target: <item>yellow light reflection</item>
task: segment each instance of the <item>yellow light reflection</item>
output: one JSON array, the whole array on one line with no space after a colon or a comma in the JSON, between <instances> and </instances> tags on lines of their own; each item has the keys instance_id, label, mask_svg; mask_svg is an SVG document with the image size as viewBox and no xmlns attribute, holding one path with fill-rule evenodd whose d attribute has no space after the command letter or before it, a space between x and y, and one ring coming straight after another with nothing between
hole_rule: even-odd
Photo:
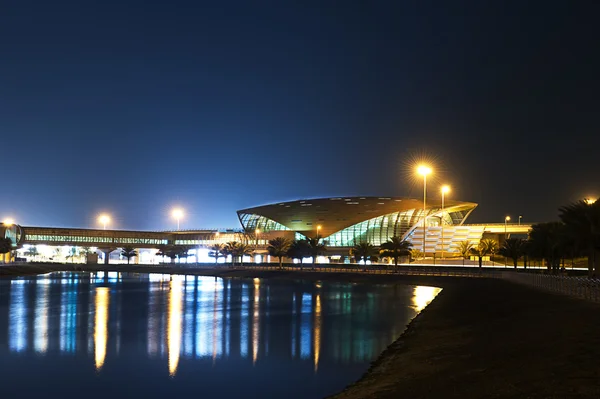
<instances>
[{"instance_id":1,"label":"yellow light reflection","mask_svg":"<svg viewBox=\"0 0 600 399\"><path fill-rule=\"evenodd\" d=\"M314 335L314 345L313 343L314 351L314 371L317 372L318 370L318 366L320 354L321 329L321 303L320 294L317 294L316 297L315 312Z\"/></svg>"},{"instance_id":2,"label":"yellow light reflection","mask_svg":"<svg viewBox=\"0 0 600 399\"><path fill-rule=\"evenodd\" d=\"M259 314L260 292L260 279L256 278L254 280L254 295L253 314L253 318L252 322L253 326L253 339L252 343L253 347L253 365L256 363L258 355L259 339Z\"/></svg>"},{"instance_id":3,"label":"yellow light reflection","mask_svg":"<svg viewBox=\"0 0 600 399\"><path fill-rule=\"evenodd\" d=\"M108 336L108 311L110 298L109 295L109 288L105 287L97 287L96 290L95 303L96 307L95 318L95 330L94 334L95 356L95 362L97 371L101 370L105 361Z\"/></svg>"},{"instance_id":4,"label":"yellow light reflection","mask_svg":"<svg viewBox=\"0 0 600 399\"><path fill-rule=\"evenodd\" d=\"M48 302L48 298L50 285L47 283L51 280L38 280L38 298L36 299L35 316L35 329L34 346L36 351L40 353L46 353L48 346L48 308L49 310Z\"/></svg>"},{"instance_id":5,"label":"yellow light reflection","mask_svg":"<svg viewBox=\"0 0 600 399\"><path fill-rule=\"evenodd\" d=\"M168 323L168 333L167 338L169 371L171 377L175 376L178 366L181 347L182 323L182 281L179 279L173 279L170 284Z\"/></svg>"},{"instance_id":6,"label":"yellow light reflection","mask_svg":"<svg viewBox=\"0 0 600 399\"><path fill-rule=\"evenodd\" d=\"M422 310L441 292L441 288L435 287L421 286L417 286L414 288L412 301L414 306L416 310L420 312Z\"/></svg>"}]
</instances>

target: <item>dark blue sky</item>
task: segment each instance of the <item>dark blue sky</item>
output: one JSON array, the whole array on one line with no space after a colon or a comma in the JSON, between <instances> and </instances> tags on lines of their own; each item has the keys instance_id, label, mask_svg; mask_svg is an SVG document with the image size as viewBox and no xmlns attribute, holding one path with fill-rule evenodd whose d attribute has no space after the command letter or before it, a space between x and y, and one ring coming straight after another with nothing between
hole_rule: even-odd
<instances>
[{"instance_id":1,"label":"dark blue sky","mask_svg":"<svg viewBox=\"0 0 600 399\"><path fill-rule=\"evenodd\" d=\"M92 226L100 210L112 214L117 228L165 229L174 227L167 211L179 203L189 213L183 227L239 227L234 210L261 204L308 197L366 195L421 195L421 187L407 179L407 160L424 153L437 158L439 181L453 185L453 198L481 204L470 221L502 221L505 214L523 215L526 222L554 219L558 205L589 195L599 195L600 93L597 15L600 10L594 1L561 2L401 1L356 2L352 1L85 1L5 0L0 15L0 131L5 180L0 198L0 217L12 216L25 225Z\"/></svg>"}]
</instances>

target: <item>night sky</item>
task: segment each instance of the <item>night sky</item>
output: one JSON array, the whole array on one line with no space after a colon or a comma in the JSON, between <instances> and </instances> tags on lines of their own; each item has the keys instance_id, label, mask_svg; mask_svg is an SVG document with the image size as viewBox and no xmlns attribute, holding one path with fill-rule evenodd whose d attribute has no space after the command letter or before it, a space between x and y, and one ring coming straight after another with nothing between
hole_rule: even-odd
<instances>
[{"instance_id":1,"label":"night sky","mask_svg":"<svg viewBox=\"0 0 600 399\"><path fill-rule=\"evenodd\" d=\"M0 144L4 174L0 200L0 217L12 216L23 225L92 227L99 212L106 211L116 220L111 227L162 230L175 227L168 210L178 204L188 213L181 228L239 227L235 210L267 203L313 197L370 195L422 196L422 186L410 176L410 161L423 156L433 159L437 179L429 187L435 192L442 182L453 186L451 198L480 203L469 222L503 222L504 215L523 216L523 222L555 220L558 206L583 197L600 194L600 78L598 1L271 1L168 1L4 0L0 14Z\"/></svg>"}]
</instances>

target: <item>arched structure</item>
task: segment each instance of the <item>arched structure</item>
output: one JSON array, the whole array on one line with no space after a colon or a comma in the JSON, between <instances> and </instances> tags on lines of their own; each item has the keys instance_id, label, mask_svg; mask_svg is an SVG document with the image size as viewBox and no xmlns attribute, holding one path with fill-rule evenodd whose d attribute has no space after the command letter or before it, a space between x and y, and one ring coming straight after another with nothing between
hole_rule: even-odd
<instances>
[{"instance_id":1,"label":"arched structure","mask_svg":"<svg viewBox=\"0 0 600 399\"><path fill-rule=\"evenodd\" d=\"M292 231L301 236L314 236L318 233L326 240L329 247L350 247L360 242L368 242L377 246L395 236L406 238L412 237L417 227L423 225L423 217L427 215L427 227L462 225L477 204L468 202L446 201L443 211L439 200L428 201L424 211L422 200L411 198L383 197L341 197L337 198L309 199L266 205L237 211L238 217L244 229L248 231L259 229L264 232L275 231Z\"/></svg>"}]
</instances>

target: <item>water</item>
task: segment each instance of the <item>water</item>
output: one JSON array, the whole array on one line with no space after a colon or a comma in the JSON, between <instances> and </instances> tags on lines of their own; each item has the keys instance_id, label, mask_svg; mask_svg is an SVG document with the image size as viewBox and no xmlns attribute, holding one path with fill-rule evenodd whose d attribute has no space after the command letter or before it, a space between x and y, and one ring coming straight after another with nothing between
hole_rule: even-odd
<instances>
[{"instance_id":1,"label":"water","mask_svg":"<svg viewBox=\"0 0 600 399\"><path fill-rule=\"evenodd\" d=\"M402 333L407 323L438 294L439 288L402 285L369 285L342 283L245 279L216 279L212 277L172 276L155 274L146 275L57 273L51 275L0 281L0 397L5 398L74 397L97 398L241 398L318 398L337 392L360 377L376 357Z\"/></svg>"}]
</instances>

